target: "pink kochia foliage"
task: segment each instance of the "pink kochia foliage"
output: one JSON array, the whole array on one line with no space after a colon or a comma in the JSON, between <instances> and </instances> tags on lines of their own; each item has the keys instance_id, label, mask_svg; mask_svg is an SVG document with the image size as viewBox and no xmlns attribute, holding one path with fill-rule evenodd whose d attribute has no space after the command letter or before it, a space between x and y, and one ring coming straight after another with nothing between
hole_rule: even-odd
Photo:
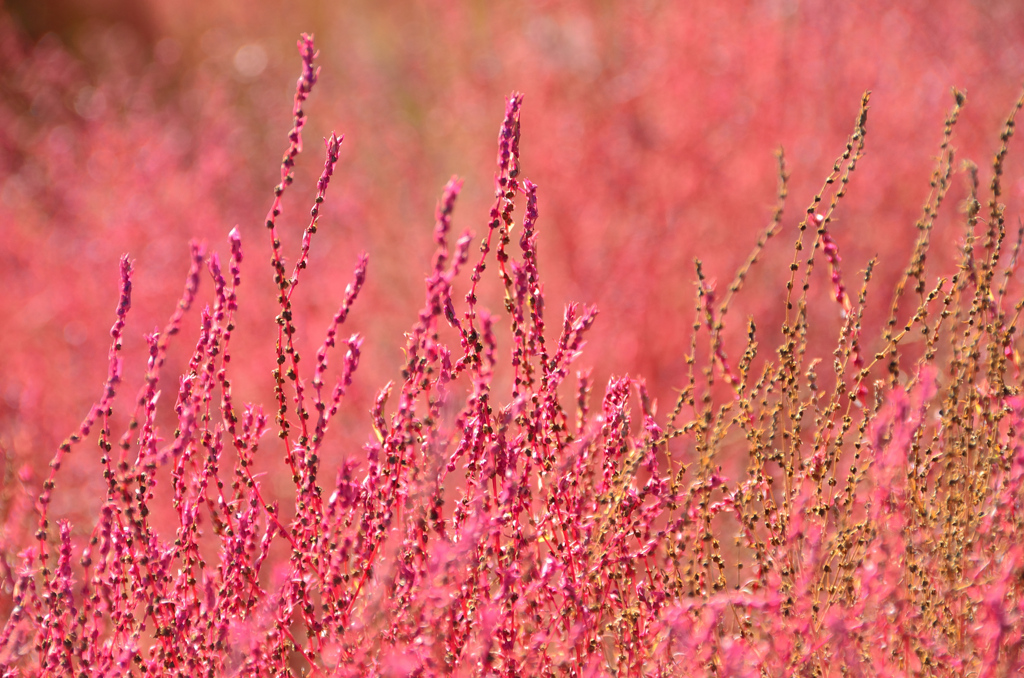
<instances>
[{"instance_id":1,"label":"pink kochia foliage","mask_svg":"<svg viewBox=\"0 0 1024 678\"><path fill-rule=\"evenodd\" d=\"M762 356L753 319L742 356L729 356L722 339L728 304L782 219L787 174L781 154L779 200L771 225L726 293L718 295L701 271L682 391L668 418L659 416L642 378L612 378L600 403L592 403L590 372L573 370L598 311L570 304L548 329L537 241L540 189L522 174L520 144L521 94L509 96L499 135L494 201L479 250L468 232L451 244L452 217L462 182L453 177L438 203L425 303L407 335L401 381L382 387L370 414L371 441L362 452L330 447L328 433L360 361L362 338L338 335L367 277L367 257L361 257L313 361L299 358L292 295L302 282L342 140L332 133L300 251L289 268L277 224L302 144L303 106L317 79L312 39L304 35L289 143L266 223L278 304L274 412L232 398L232 376L252 367L230 360L244 250L238 230L230 231L227 261L195 244L182 298L163 331L151 333L144 381L123 435L110 429L122 372L121 347L132 296L132 265L124 257L107 376L100 399L56 454L40 491L27 472L5 498L0 603L10 614L0 633L3 676L437 675L1006 676L1023 671L1024 458L1017 322L1022 304L1016 273L1020 238L1007 247L999 180L1019 101L1004 130L985 215L975 169L970 168L961 266L951 276L926 284L924 266L930 230L956 167L949 141L964 98L956 92L916 246L880 338L861 331L871 267L855 296L844 280L829 224L864 149L867 115L866 95L847 145L800 224L785 299L785 322L775 355ZM62 459L97 429L105 489L92 530L50 514ZM167 348L196 302L204 267L213 285L213 303L199 312L200 335L173 402L174 434L158 427ZM842 324L835 347L825 353L808 344L808 291L819 252L826 261ZM295 491L287 505L265 494L257 468L271 450L281 455ZM493 314L478 304L478 290L496 277L504 292L504 313ZM322 487L318 472L327 454L342 458L333 487ZM835 369L817 374L828 357ZM35 514L38 530L23 529Z\"/></svg>"}]
</instances>

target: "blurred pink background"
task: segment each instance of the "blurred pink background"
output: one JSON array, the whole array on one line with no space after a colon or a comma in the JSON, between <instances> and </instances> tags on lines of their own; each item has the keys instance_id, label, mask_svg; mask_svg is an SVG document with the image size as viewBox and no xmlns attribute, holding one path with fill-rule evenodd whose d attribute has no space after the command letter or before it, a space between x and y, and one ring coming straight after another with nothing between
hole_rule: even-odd
<instances>
[{"instance_id":1,"label":"blurred pink background","mask_svg":"<svg viewBox=\"0 0 1024 678\"><path fill-rule=\"evenodd\" d=\"M383 382L398 377L404 332L416 317L430 263L434 203L452 173L467 181L455 213L454 230L485 231L504 96L523 91L522 173L540 186L540 270L546 285L549 327L557 328L566 301L598 304L601 311L580 366L594 365L598 393L611 374L643 374L665 412L683 379L693 317L694 256L724 289L770 219L777 189L776 148L784 147L791 179L783 226L726 318L730 356L743 350L747 314L756 316L765 347L777 336L796 225L851 133L862 92L872 90L866 153L832 227L851 289L869 258L879 256L868 323L877 326L912 247L954 85L969 98L953 139L960 158L974 159L987 186L1000 130L1020 91L1024 67L1024 4L1012 1L833 2L785 0L750 2L289 2L21 0L0 9L0 235L0 443L9 473L26 461L40 470L98 397L106 372L107 336L117 298L117 260L126 251L136 263L135 296L126 334L126 377L116 409L123 420L145 370L143 334L167 321L185 280L190 237L225 253L227 232L237 224L246 254L235 358L252 367L236 377L237 399L271 403L274 296L264 220L290 124L290 102L300 63L294 44L300 32L314 32L323 72L309 102L306 145L281 223L286 253L294 259L323 160L320 139L334 130L346 136L299 297L302 352L313 355L361 250L371 255L367 285L345 328L368 337L338 443L366 439L368 405ZM966 180L960 174L937 222L928 280L951 271ZM815 323L828 358L841 322L821 265ZM163 384L168 409L199 324L195 309L174 346ZM1004 186L1009 224L1017 224L1024 188L1017 140L1013 141ZM99 473L93 461L61 472L86 485ZM487 304L501 310L497 276L488 275ZM208 278L199 299L211 299Z\"/></svg>"}]
</instances>

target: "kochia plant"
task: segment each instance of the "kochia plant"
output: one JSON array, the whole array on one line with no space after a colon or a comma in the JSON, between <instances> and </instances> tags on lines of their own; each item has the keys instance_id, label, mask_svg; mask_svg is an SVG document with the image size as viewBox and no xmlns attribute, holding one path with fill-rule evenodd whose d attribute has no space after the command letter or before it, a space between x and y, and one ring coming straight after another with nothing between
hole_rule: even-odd
<instances>
[{"instance_id":1,"label":"kochia plant","mask_svg":"<svg viewBox=\"0 0 1024 678\"><path fill-rule=\"evenodd\" d=\"M438 202L425 303L406 338L401 379L380 389L370 416L371 440L362 451L332 446L328 434L359 363L363 341L339 333L368 273L362 256L316 356L303 362L297 349L293 294L307 280L309 253L343 140L332 133L299 253L289 265L277 220L302 146L303 106L317 79L313 41L304 35L289 143L266 224L278 304L273 412L232 398L232 376L251 367L230 360L244 250L234 229L226 262L195 244L182 298L164 330L147 336L150 358L127 430L118 435L110 425L123 366L119 355L132 295L132 265L124 257L106 384L78 431L59 447L34 504L27 493L5 493L1 608L11 613L0 634L0 660L5 676L208 675L704 675L737 676L1013 675L1020 670L1024 604L1022 397L1017 327L1024 300L1017 270L1022 231L1007 245L1000 178L1019 100L1005 127L985 205L976 168L969 166L961 263L951 276L930 280L924 270L932 227L956 168L950 138L965 98L956 91L914 251L879 337L862 324L873 264L850 286L830 226L864 148L868 107L866 94L849 141L798 225L779 346L766 356L751 318L744 353L730 356L723 341L727 311L766 242L782 228L787 174L779 153L779 202L763 237L723 295L697 266L697 294L680 395L668 417L659 418L642 378L613 378L597 403L588 371L573 372L597 309L573 305L548 329L537 242L539 188L522 174L520 151L521 94L510 95L500 130L494 201L478 251L469 232L451 243L452 216L462 183L452 178ZM51 515L63 457L97 431L106 490L91 531ZM173 403L174 432L161 432L159 397L168 345L192 310L204 274L213 281L213 303L200 312L200 336ZM826 267L840 321L835 345L824 351L807 340L814 267ZM295 486L287 503L268 495L256 469L274 452ZM505 311L492 315L480 301L494 269ZM330 458L339 469L332 488L323 489L319 469ZM332 350L345 351L331 370ZM23 526L37 515L34 536Z\"/></svg>"}]
</instances>

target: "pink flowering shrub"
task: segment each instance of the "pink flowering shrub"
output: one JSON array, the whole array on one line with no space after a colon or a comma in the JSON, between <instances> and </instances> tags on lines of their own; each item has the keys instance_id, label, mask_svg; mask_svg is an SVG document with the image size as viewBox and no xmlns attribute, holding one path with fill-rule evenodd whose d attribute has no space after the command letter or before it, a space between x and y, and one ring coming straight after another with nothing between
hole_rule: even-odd
<instances>
[{"instance_id":1,"label":"pink flowering shrub","mask_svg":"<svg viewBox=\"0 0 1024 678\"><path fill-rule=\"evenodd\" d=\"M58 449L44 478L6 466L0 539L0 663L6 675L439 675L1000 676L1020 672L1024 601L1022 400L1017 325L1024 293L1017 270L1023 229L1009 235L1001 197L1004 162L1021 98L1006 123L987 188L968 164L959 264L948 276L930 279L925 268L933 227L959 169L950 139L965 99L955 90L913 253L891 301L869 299L874 261L852 278L830 228L865 149L869 100L866 94L848 142L800 220L784 292L779 340L766 345L754 317L739 332L726 322L730 305L784 220L789 175L780 152L778 203L761 239L729 285L715 286L698 262L691 335L677 338L685 369L673 408L660 414L643 378L613 377L601 393L580 357L598 310L570 303L554 319L546 307L537 236L544 192L529 180L520 144L521 94L510 95L500 129L493 202L483 234L453 236L453 217L462 182L452 178L438 201L425 301L406 336L401 376L376 392L364 449L331 438L356 382L364 341L344 327L371 270L360 256L345 290L323 288L339 305L313 355L302 349L296 292L311 286L320 213L345 146L332 132L302 239L296 243L279 223L303 143L307 101L318 76L312 39L303 35L290 139L267 218L277 329L269 366L233 358L244 266L242 236L232 229L224 258L194 243L181 300L162 329L147 335L148 357L138 397L128 402L118 389L133 366L121 357L132 307L133 263L123 257L106 381L81 426ZM60 472L70 455L90 454L89 441L98 441L102 496L82 496L91 525L57 515L53 503L72 488ZM275 398L268 407L241 401L232 387L242 373L272 369ZM179 377L167 376L168 353L198 318L198 339ZM863 318L880 305L888 318L877 333ZM839 322L817 328L818 304L827 304ZM291 492L268 492L282 472ZM828 331L835 337L826 348L808 339ZM504 307L484 308L491 295Z\"/></svg>"}]
</instances>

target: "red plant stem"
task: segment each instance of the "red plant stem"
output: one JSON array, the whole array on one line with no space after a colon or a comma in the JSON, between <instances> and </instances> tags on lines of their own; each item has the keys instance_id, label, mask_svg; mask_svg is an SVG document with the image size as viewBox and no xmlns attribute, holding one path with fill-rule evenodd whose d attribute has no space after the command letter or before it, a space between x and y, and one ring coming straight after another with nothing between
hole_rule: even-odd
<instances>
[{"instance_id":1,"label":"red plant stem","mask_svg":"<svg viewBox=\"0 0 1024 678\"><path fill-rule=\"evenodd\" d=\"M132 281L132 266L126 254L120 261L120 275L121 281L119 301L115 311L116 319L110 331L112 340L109 352L108 374L100 400L92 407L76 433L71 436L60 445L51 462L49 475L43 486L43 490L38 499L39 527L36 536L38 543L37 557L43 573L44 585L49 593L52 593L46 561L48 557L46 546L48 522L48 509L55 483L56 474L60 467L65 454L70 451L72 445L88 435L98 416L103 416L104 424L103 429L105 433L109 429L106 420L109 408L116 393L116 389L121 380L122 362L120 356L121 342L127 314L131 307ZM104 436L100 441L105 451L104 459L109 457L110 447Z\"/></svg>"},{"instance_id":2,"label":"red plant stem","mask_svg":"<svg viewBox=\"0 0 1024 678\"><path fill-rule=\"evenodd\" d=\"M319 68L314 68L313 64L317 54L311 35L303 34L297 44L303 61L303 71L296 84L293 109L293 126L288 136L289 145L281 164L281 180L274 190L274 201L266 219L272 247L272 263L275 273L274 279L279 291L278 300L282 310L277 320L279 327L276 347L278 367L274 373L278 407L277 422L280 428L279 434L286 450L285 459L292 472L293 478L301 478L294 456L290 435L290 424L287 417L288 407L285 392L285 380L280 371L287 360L286 354L291 357L290 372L294 381L298 385L297 360L291 343L294 332L290 300L290 279L286 276L276 222L282 211L282 195L294 179L293 171L295 159L302 150L301 130L307 121L302 107L319 75ZM304 420L299 416L300 426L304 426ZM329 151L328 162L331 156Z\"/></svg>"}]
</instances>

